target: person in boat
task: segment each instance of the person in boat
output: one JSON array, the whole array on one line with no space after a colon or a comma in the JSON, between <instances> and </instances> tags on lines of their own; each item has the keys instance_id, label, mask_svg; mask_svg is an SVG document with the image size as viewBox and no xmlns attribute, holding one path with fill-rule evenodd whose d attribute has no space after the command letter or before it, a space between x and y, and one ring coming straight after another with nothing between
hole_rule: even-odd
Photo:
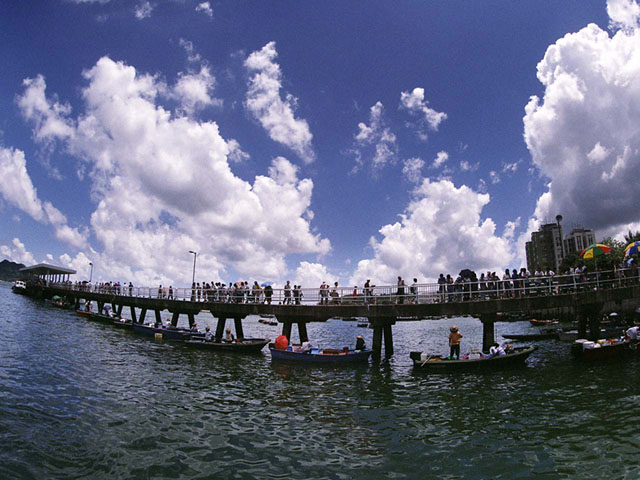
<instances>
[{"instance_id":1,"label":"person in boat","mask_svg":"<svg viewBox=\"0 0 640 480\"><path fill-rule=\"evenodd\" d=\"M223 338L224 341L229 343L234 342L235 338L234 334L232 333L230 328L226 328L224 339Z\"/></svg>"},{"instance_id":2,"label":"person in boat","mask_svg":"<svg viewBox=\"0 0 640 480\"><path fill-rule=\"evenodd\" d=\"M193 333L197 333L199 332L198 327L196 322L195 321L191 327L190 326L190 331Z\"/></svg>"},{"instance_id":3,"label":"person in boat","mask_svg":"<svg viewBox=\"0 0 640 480\"><path fill-rule=\"evenodd\" d=\"M161 320L156 320L155 325L154 323L154 328L160 329L163 328L163 324Z\"/></svg>"},{"instance_id":4,"label":"person in boat","mask_svg":"<svg viewBox=\"0 0 640 480\"><path fill-rule=\"evenodd\" d=\"M304 341L306 342L302 342L301 349L301 353L311 353L312 346L310 342L308 341Z\"/></svg>"},{"instance_id":5,"label":"person in boat","mask_svg":"<svg viewBox=\"0 0 640 480\"><path fill-rule=\"evenodd\" d=\"M166 328L174 328L174 326L172 324L171 319L167 318L167 321L165 329Z\"/></svg>"},{"instance_id":6,"label":"person in boat","mask_svg":"<svg viewBox=\"0 0 640 480\"><path fill-rule=\"evenodd\" d=\"M208 325L205 327L205 331L204 340L208 342L212 342L214 338L214 336L209 326Z\"/></svg>"},{"instance_id":7,"label":"person in boat","mask_svg":"<svg viewBox=\"0 0 640 480\"><path fill-rule=\"evenodd\" d=\"M450 329L449 341L450 351L450 358L453 359L455 354L457 360L459 360L460 356L460 343L462 335L459 331L458 327L454 325Z\"/></svg>"},{"instance_id":8,"label":"person in boat","mask_svg":"<svg viewBox=\"0 0 640 480\"><path fill-rule=\"evenodd\" d=\"M640 326L633 326L626 330L625 335L625 339L633 343L637 344L640 340Z\"/></svg>"},{"instance_id":9,"label":"person in boat","mask_svg":"<svg viewBox=\"0 0 640 480\"><path fill-rule=\"evenodd\" d=\"M489 353L489 357L504 356L506 355L506 352L504 348L497 343L494 343L490 348Z\"/></svg>"},{"instance_id":10,"label":"person in boat","mask_svg":"<svg viewBox=\"0 0 640 480\"><path fill-rule=\"evenodd\" d=\"M358 335L356 339L355 350L365 350L366 348L366 344L362 336L360 335Z\"/></svg>"}]
</instances>

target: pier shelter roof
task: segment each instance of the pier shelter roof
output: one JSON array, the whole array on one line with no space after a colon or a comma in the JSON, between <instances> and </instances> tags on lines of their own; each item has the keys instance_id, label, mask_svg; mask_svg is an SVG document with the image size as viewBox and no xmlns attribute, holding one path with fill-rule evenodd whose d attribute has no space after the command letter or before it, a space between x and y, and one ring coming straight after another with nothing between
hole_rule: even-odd
<instances>
[{"instance_id":1,"label":"pier shelter roof","mask_svg":"<svg viewBox=\"0 0 640 480\"><path fill-rule=\"evenodd\" d=\"M32 274L38 276L61 275L69 275L77 273L75 270L52 265L42 263L35 265L31 266L20 269L20 272L27 274Z\"/></svg>"}]
</instances>

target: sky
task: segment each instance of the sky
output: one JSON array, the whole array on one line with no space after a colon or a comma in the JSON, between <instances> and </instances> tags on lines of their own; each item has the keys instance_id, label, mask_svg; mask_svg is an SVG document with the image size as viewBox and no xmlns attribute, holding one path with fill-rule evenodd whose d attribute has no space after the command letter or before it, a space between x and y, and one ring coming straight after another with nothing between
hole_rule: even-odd
<instances>
[{"instance_id":1,"label":"sky","mask_svg":"<svg viewBox=\"0 0 640 480\"><path fill-rule=\"evenodd\" d=\"M197 281L290 282L315 289L324 281L343 285L394 284L398 275L424 283L465 268L497 271L526 265L524 244L538 227L562 215L565 234L575 227L595 229L597 240L640 229L640 127L640 7L635 0L485 0L328 1L54 0L4 0L0 7L0 257L27 264L48 263L77 269L79 280L132 282L138 286L191 284L194 255Z\"/></svg>"}]
</instances>

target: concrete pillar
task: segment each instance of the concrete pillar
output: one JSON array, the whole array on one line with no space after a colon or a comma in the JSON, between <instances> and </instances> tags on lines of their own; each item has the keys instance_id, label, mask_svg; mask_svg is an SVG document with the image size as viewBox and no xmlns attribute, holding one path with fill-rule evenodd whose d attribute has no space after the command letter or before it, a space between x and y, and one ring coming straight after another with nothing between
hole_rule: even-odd
<instances>
[{"instance_id":1,"label":"concrete pillar","mask_svg":"<svg viewBox=\"0 0 640 480\"><path fill-rule=\"evenodd\" d=\"M291 342L292 323L288 322L284 322L283 325L282 335L283 335Z\"/></svg>"},{"instance_id":2,"label":"concrete pillar","mask_svg":"<svg viewBox=\"0 0 640 480\"><path fill-rule=\"evenodd\" d=\"M394 352L393 344L392 331L392 324L388 324L384 326L383 332L384 336L385 353L385 357L388 358L392 356Z\"/></svg>"},{"instance_id":3,"label":"concrete pillar","mask_svg":"<svg viewBox=\"0 0 640 480\"><path fill-rule=\"evenodd\" d=\"M97 302L97 312L98 314L102 314L103 310L104 302Z\"/></svg>"},{"instance_id":4,"label":"concrete pillar","mask_svg":"<svg viewBox=\"0 0 640 480\"><path fill-rule=\"evenodd\" d=\"M136 315L135 311L135 307L134 306L130 306L131 319L133 323L137 323Z\"/></svg>"},{"instance_id":5,"label":"concrete pillar","mask_svg":"<svg viewBox=\"0 0 640 480\"><path fill-rule=\"evenodd\" d=\"M589 340L595 341L599 338L600 330L600 317L599 312L592 311L589 315Z\"/></svg>"},{"instance_id":6,"label":"concrete pillar","mask_svg":"<svg viewBox=\"0 0 640 480\"><path fill-rule=\"evenodd\" d=\"M307 331L307 326L305 322L298 322L297 324L301 343L304 342L308 341L309 339Z\"/></svg>"},{"instance_id":7,"label":"concrete pillar","mask_svg":"<svg viewBox=\"0 0 640 480\"><path fill-rule=\"evenodd\" d=\"M372 357L373 355L374 360L380 360L381 356L382 347L383 327L378 325L374 325L372 352Z\"/></svg>"},{"instance_id":8,"label":"concrete pillar","mask_svg":"<svg viewBox=\"0 0 640 480\"><path fill-rule=\"evenodd\" d=\"M191 328L195 322L194 314L192 313L187 313L188 317L189 327Z\"/></svg>"},{"instance_id":9,"label":"concrete pillar","mask_svg":"<svg viewBox=\"0 0 640 480\"><path fill-rule=\"evenodd\" d=\"M162 320L160 311L158 310L156 310L154 311L155 315L155 319L156 323L161 323L162 325Z\"/></svg>"},{"instance_id":10,"label":"concrete pillar","mask_svg":"<svg viewBox=\"0 0 640 480\"><path fill-rule=\"evenodd\" d=\"M217 340L221 340L224 334L224 331L226 322L226 318L223 317L219 317L217 321L216 334L216 338Z\"/></svg>"},{"instance_id":11,"label":"concrete pillar","mask_svg":"<svg viewBox=\"0 0 640 480\"><path fill-rule=\"evenodd\" d=\"M172 316L171 324L175 327L177 326L179 319L179 312L174 312Z\"/></svg>"},{"instance_id":12,"label":"concrete pillar","mask_svg":"<svg viewBox=\"0 0 640 480\"><path fill-rule=\"evenodd\" d=\"M483 314L479 317L483 325L483 352L488 353L490 348L495 342L495 322L497 319L497 314L493 313L489 314Z\"/></svg>"},{"instance_id":13,"label":"concrete pillar","mask_svg":"<svg viewBox=\"0 0 640 480\"><path fill-rule=\"evenodd\" d=\"M234 325L236 334L236 338L240 339L245 337L244 336L243 331L242 318L236 317L238 318L234 318Z\"/></svg>"},{"instance_id":14,"label":"concrete pillar","mask_svg":"<svg viewBox=\"0 0 640 480\"><path fill-rule=\"evenodd\" d=\"M575 313L578 321L578 337L582 339L586 338L587 334L587 318L583 311L579 311Z\"/></svg>"},{"instance_id":15,"label":"concrete pillar","mask_svg":"<svg viewBox=\"0 0 640 480\"><path fill-rule=\"evenodd\" d=\"M146 308L142 308L140 314L140 315L137 320L139 324L140 323L144 323L146 315L147 310Z\"/></svg>"}]
</instances>

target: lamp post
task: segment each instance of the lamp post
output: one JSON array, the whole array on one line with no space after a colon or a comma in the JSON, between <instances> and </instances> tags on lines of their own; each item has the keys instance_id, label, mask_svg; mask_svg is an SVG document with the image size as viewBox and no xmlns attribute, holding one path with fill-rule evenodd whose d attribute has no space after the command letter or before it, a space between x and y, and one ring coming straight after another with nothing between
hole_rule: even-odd
<instances>
[{"instance_id":1,"label":"lamp post","mask_svg":"<svg viewBox=\"0 0 640 480\"><path fill-rule=\"evenodd\" d=\"M90 277L89 281L91 284L92 279L93 263L91 262L89 262L90 268Z\"/></svg>"},{"instance_id":2,"label":"lamp post","mask_svg":"<svg viewBox=\"0 0 640 480\"><path fill-rule=\"evenodd\" d=\"M196 262L197 252L191 250L188 252L194 255L193 271L192 280L192 286L195 282L195 274Z\"/></svg>"}]
</instances>

